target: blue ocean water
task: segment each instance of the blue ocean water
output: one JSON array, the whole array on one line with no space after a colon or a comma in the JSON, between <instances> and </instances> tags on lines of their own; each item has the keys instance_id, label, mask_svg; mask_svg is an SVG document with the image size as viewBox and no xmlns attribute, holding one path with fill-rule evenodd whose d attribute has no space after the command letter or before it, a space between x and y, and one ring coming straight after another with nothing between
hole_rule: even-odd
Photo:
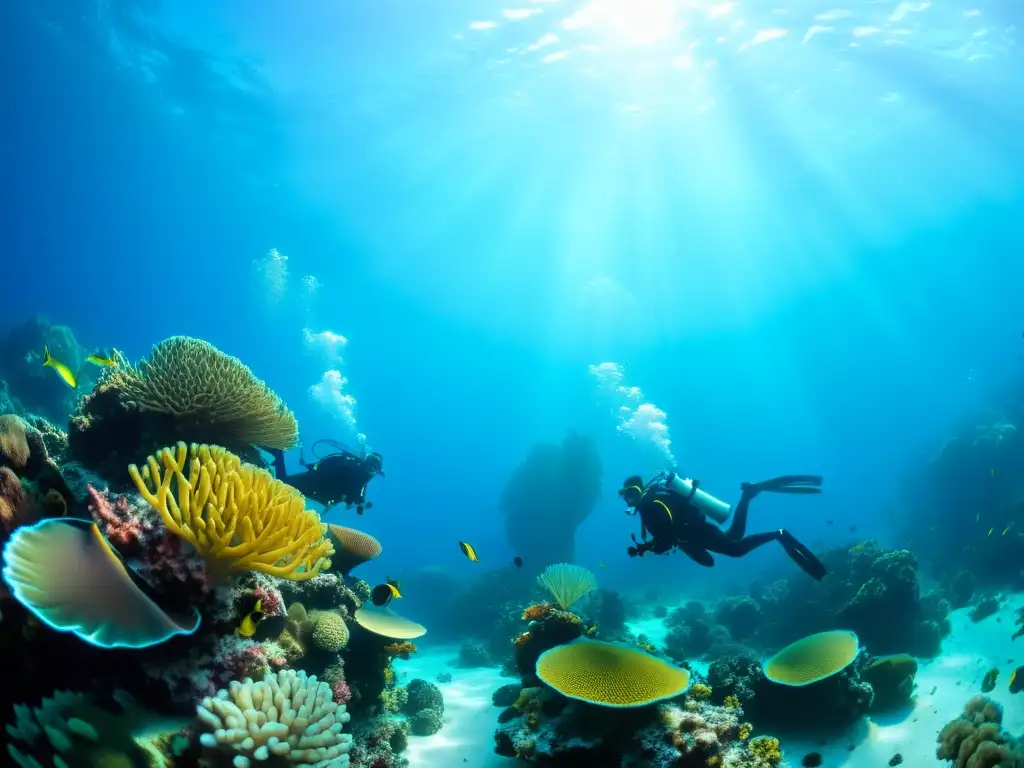
<instances>
[{"instance_id":1,"label":"blue ocean water","mask_svg":"<svg viewBox=\"0 0 1024 768\"><path fill-rule=\"evenodd\" d=\"M577 533L576 560L616 589L726 589L784 558L773 546L706 571L681 557L628 559L625 551L638 527L614 492L630 473L648 477L672 463L730 503L742 483L793 472L822 474L825 492L819 499L761 498L752 509L751 529L787 527L815 549L872 538L897 546L908 527L934 523L907 492L908 483L956 427L1021 378L1024 187L1024 62L1018 43L1021 9L1014 3L847 2L831 7L808 3L538 0L518 2L204 2L39 0L2 5L4 109L0 158L4 184L2 328L37 314L70 326L86 348L118 348L135 360L175 333L201 337L247 362L296 412L305 449L323 437L383 453L387 475L370 486L374 506L357 523L384 543L387 557L366 567L369 582L437 566L464 575L506 566L517 553L506 541L497 500L507 478L536 442L559 442L570 429L595 440L603 464L602 497ZM326 520L353 525L353 512L335 508ZM480 563L462 557L459 540L474 544Z\"/></svg>"}]
</instances>

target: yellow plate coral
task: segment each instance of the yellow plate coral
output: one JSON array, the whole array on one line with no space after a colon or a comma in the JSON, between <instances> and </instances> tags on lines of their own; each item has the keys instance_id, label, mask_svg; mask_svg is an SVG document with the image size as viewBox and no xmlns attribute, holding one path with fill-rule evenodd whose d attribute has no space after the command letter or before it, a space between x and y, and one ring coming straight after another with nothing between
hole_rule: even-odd
<instances>
[{"instance_id":1,"label":"yellow plate coral","mask_svg":"<svg viewBox=\"0 0 1024 768\"><path fill-rule=\"evenodd\" d=\"M766 677L773 682L796 687L809 685L839 673L853 662L860 651L858 638L855 633L845 630L835 630L807 636L785 647L764 663L763 670Z\"/></svg>"},{"instance_id":2,"label":"yellow plate coral","mask_svg":"<svg viewBox=\"0 0 1024 768\"><path fill-rule=\"evenodd\" d=\"M315 512L305 509L305 498L297 490L278 480L265 470L242 462L237 456L218 446L177 443L175 448L165 448L149 458L141 471L134 465L129 466L129 472L139 492L160 514L168 529L192 545L206 560L213 570L220 568L229 572L256 571L295 581L309 580L329 566L334 547L324 535L326 529Z\"/></svg>"},{"instance_id":3,"label":"yellow plate coral","mask_svg":"<svg viewBox=\"0 0 1024 768\"><path fill-rule=\"evenodd\" d=\"M600 706L623 708L640 707L681 695L686 691L689 681L689 672L655 657L635 647L585 638L579 638L571 643L554 647L540 655L536 664L536 673L539 679L564 696Z\"/></svg>"}]
</instances>

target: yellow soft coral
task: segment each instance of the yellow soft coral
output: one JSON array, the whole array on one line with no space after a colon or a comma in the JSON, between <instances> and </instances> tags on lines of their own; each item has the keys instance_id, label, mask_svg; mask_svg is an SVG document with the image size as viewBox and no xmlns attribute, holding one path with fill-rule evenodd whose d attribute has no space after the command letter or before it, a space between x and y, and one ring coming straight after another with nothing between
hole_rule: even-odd
<instances>
[{"instance_id":1,"label":"yellow soft coral","mask_svg":"<svg viewBox=\"0 0 1024 768\"><path fill-rule=\"evenodd\" d=\"M401 641L388 644L383 649L388 656L399 658L403 660L408 660L412 654L417 653L417 647L412 642L406 641Z\"/></svg>"},{"instance_id":2,"label":"yellow soft coral","mask_svg":"<svg viewBox=\"0 0 1024 768\"><path fill-rule=\"evenodd\" d=\"M710 687L704 684L697 683L691 686L687 694L694 699L700 701L709 699L712 692Z\"/></svg>"},{"instance_id":3,"label":"yellow soft coral","mask_svg":"<svg viewBox=\"0 0 1024 768\"><path fill-rule=\"evenodd\" d=\"M753 726L749 723L743 723L739 725L737 734L737 738L742 741L746 741L750 736L752 732Z\"/></svg>"},{"instance_id":4,"label":"yellow soft coral","mask_svg":"<svg viewBox=\"0 0 1024 768\"><path fill-rule=\"evenodd\" d=\"M180 443L173 449L166 448L149 457L141 472L134 464L128 469L140 495L158 511L169 530L191 544L213 568L237 573L255 571L295 581L309 580L329 566L333 548L317 513L305 509L305 499L299 492L275 478L267 471L242 462L238 457L221 447ZM171 492L172 479L176 490Z\"/></svg>"},{"instance_id":5,"label":"yellow soft coral","mask_svg":"<svg viewBox=\"0 0 1024 768\"><path fill-rule=\"evenodd\" d=\"M766 765L771 767L778 766L782 759L782 756L778 739L771 737L759 737L749 742L748 748L751 754L761 762Z\"/></svg>"},{"instance_id":6,"label":"yellow soft coral","mask_svg":"<svg viewBox=\"0 0 1024 768\"><path fill-rule=\"evenodd\" d=\"M723 706L728 709L741 709L741 702L735 695L729 695L725 697L723 702Z\"/></svg>"}]
</instances>

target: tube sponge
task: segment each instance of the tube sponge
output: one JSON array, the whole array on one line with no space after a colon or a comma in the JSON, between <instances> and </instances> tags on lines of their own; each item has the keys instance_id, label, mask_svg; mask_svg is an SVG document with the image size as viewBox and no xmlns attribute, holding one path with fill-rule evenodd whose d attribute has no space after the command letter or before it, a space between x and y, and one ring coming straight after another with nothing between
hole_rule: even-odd
<instances>
[{"instance_id":1,"label":"tube sponge","mask_svg":"<svg viewBox=\"0 0 1024 768\"><path fill-rule=\"evenodd\" d=\"M252 761L261 762L273 756L290 765L320 768L341 768L348 765L351 736L342 733L342 726L351 719L345 707L334 702L330 686L301 671L288 670L275 673L267 672L262 683L249 680L231 682L227 690L221 689L215 697L207 697L197 707L198 722L203 732L199 741L204 748L234 754L232 763L235 768L249 768Z\"/></svg>"}]
</instances>

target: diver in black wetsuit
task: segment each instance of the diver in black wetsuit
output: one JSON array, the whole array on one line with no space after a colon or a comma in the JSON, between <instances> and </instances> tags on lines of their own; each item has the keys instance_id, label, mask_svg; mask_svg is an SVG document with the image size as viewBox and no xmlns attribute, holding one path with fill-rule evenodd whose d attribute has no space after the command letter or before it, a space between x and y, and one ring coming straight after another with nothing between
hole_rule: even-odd
<instances>
[{"instance_id":1,"label":"diver in black wetsuit","mask_svg":"<svg viewBox=\"0 0 1024 768\"><path fill-rule=\"evenodd\" d=\"M317 460L311 464L306 462L300 449L300 464L305 468L304 472L293 474L287 472L283 451L266 449L272 457L276 477L300 491L304 496L323 505L328 512L335 504L341 504L348 508L355 507L357 514L362 515L364 510L372 507L372 502L366 502L366 485L377 475L383 476L381 455L375 452L361 457L333 440L318 440L312 448ZM334 451L322 457L316 455L316 447L321 444L329 445Z\"/></svg>"},{"instance_id":2,"label":"diver in black wetsuit","mask_svg":"<svg viewBox=\"0 0 1024 768\"><path fill-rule=\"evenodd\" d=\"M819 494L822 477L807 475L784 476L759 483L743 483L741 498L735 509L732 522L725 530L709 521L708 516L722 524L728 517L729 507L698 488L698 483L669 472L657 477L645 487L641 487L642 479L638 476L628 477L619 493L631 509L630 514L639 514L641 521L641 542L633 536L634 545L627 550L630 557L642 556L648 552L662 554L678 548L694 561L706 567L714 566L713 553L734 557L741 557L770 541L778 541L792 560L813 578L820 581L827 573L819 559L785 529L746 535L747 518L750 501L762 492L801 494Z\"/></svg>"}]
</instances>

